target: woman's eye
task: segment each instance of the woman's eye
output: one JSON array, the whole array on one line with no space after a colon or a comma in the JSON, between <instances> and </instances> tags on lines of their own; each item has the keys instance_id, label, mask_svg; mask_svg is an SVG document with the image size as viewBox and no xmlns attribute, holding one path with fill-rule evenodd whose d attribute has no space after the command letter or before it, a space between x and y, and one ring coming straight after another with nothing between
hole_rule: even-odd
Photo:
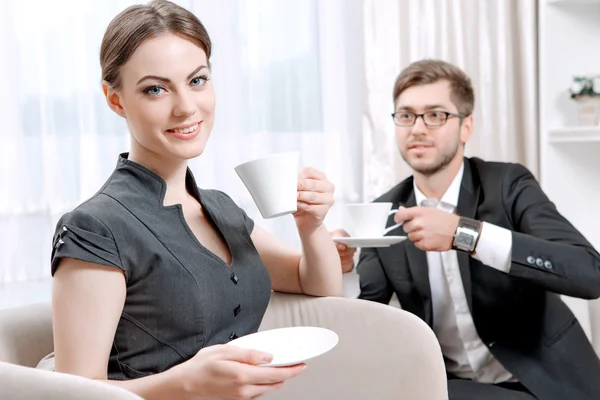
<instances>
[{"instance_id":1,"label":"woman's eye","mask_svg":"<svg viewBox=\"0 0 600 400\"><path fill-rule=\"evenodd\" d=\"M144 92L148 94L153 96L157 96L161 94L164 90L162 87L158 86L152 86L150 87L145 89Z\"/></svg>"},{"instance_id":2,"label":"woman's eye","mask_svg":"<svg viewBox=\"0 0 600 400\"><path fill-rule=\"evenodd\" d=\"M190 81L190 84L193 86L203 86L208 80L208 78L204 76L199 76L194 78Z\"/></svg>"}]
</instances>

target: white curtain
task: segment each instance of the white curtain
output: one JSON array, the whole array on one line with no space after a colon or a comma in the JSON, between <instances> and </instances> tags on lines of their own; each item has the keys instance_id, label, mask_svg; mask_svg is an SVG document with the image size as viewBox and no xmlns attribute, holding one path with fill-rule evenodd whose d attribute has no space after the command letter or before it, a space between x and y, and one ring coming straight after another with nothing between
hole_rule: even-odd
<instances>
[{"instance_id":1,"label":"white curtain","mask_svg":"<svg viewBox=\"0 0 600 400\"><path fill-rule=\"evenodd\" d=\"M383 193L412 172L400 157L394 140L394 126L390 115L393 111L392 92L395 79L402 69L412 62L425 58L438 58L454 63L463 69L472 79L475 90L475 134L466 147L467 155L498 161L521 162L536 175L538 171L537 106L537 1L515 0L364 0L364 30L366 93L367 105L363 123L365 169L364 174L364 197L371 199Z\"/></svg>"},{"instance_id":2,"label":"white curtain","mask_svg":"<svg viewBox=\"0 0 600 400\"><path fill-rule=\"evenodd\" d=\"M299 244L292 217L263 221L246 190L233 171L235 164L271 153L293 150L301 150L301 163L322 169L336 185L338 200L356 200L362 191L360 175L360 77L362 55L350 40L361 39L361 32L352 28L360 24L360 0L304 0L296 2L273 0L176 1L194 12L205 25L213 41L213 76L217 97L217 115L214 129L205 154L189 163L201 187L225 190L261 225L294 246ZM0 73L3 78L0 114L0 283L30 281L49 277L50 243L57 219L97 191L113 170L119 153L128 150L128 133L124 122L106 107L100 88L99 47L106 26L117 13L136 1L31 1L5 0L0 3Z\"/></svg>"}]
</instances>

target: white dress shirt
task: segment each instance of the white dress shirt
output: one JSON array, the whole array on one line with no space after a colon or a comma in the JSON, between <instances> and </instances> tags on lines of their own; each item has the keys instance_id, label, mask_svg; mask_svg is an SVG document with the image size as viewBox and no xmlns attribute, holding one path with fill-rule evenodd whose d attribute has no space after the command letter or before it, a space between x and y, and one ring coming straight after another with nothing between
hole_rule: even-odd
<instances>
[{"instance_id":1,"label":"white dress shirt","mask_svg":"<svg viewBox=\"0 0 600 400\"><path fill-rule=\"evenodd\" d=\"M433 329L437 337L446 360L446 370L458 377L485 383L497 383L515 380L512 376L494 357L478 335L468 305L455 250L440 252L426 252L431 293L432 297ZM487 266L508 273L511 266L512 236L509 230L484 222L476 251L476 258ZM463 165L440 201L457 206L464 169ZM414 183L416 203L420 204L426 198Z\"/></svg>"}]
</instances>

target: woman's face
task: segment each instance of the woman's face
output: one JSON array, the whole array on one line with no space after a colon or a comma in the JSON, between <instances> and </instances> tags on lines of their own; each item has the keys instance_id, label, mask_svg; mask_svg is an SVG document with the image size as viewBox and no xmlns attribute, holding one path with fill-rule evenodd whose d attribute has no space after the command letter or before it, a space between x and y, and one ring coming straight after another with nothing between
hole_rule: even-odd
<instances>
[{"instance_id":1,"label":"woman's face","mask_svg":"<svg viewBox=\"0 0 600 400\"><path fill-rule=\"evenodd\" d=\"M202 154L213 126L215 106L215 96L205 51L194 43L174 34L166 34L145 41L139 46L131 57L120 69L121 86L116 92L105 84L104 89L109 104L112 109L127 120L132 136L132 146L139 146L162 158L182 160L190 159Z\"/></svg>"}]
</instances>

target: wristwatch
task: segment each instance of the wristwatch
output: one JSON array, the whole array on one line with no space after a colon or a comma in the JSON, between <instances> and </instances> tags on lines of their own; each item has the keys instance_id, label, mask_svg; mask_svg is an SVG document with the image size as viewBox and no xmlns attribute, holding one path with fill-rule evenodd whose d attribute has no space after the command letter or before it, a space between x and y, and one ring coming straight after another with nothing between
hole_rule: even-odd
<instances>
[{"instance_id":1,"label":"wristwatch","mask_svg":"<svg viewBox=\"0 0 600 400\"><path fill-rule=\"evenodd\" d=\"M482 222L464 217L460 217L457 229L455 233L452 248L454 250L465 252L471 254L475 251L481 232Z\"/></svg>"}]
</instances>

